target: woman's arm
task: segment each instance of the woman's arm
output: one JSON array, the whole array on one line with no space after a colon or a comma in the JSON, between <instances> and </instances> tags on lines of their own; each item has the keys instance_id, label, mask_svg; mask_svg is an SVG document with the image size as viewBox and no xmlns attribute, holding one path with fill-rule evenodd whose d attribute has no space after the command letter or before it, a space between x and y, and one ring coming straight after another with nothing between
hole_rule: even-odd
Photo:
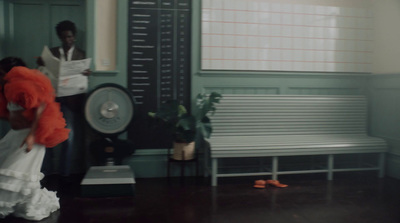
<instances>
[{"instance_id":1,"label":"woman's arm","mask_svg":"<svg viewBox=\"0 0 400 223\"><path fill-rule=\"evenodd\" d=\"M28 135L25 139L21 146L22 146L25 142L27 146L26 151L27 152L31 151L35 142L35 134L38 124L40 118L46 106L43 102L36 110L34 118L32 124L31 129Z\"/></svg>"}]
</instances>

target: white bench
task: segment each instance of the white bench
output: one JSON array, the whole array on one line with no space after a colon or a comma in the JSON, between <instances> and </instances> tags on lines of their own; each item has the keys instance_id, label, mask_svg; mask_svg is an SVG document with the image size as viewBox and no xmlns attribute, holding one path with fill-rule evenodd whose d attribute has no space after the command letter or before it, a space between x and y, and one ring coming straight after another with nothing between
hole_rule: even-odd
<instances>
[{"instance_id":1,"label":"white bench","mask_svg":"<svg viewBox=\"0 0 400 223\"><path fill-rule=\"evenodd\" d=\"M212 186L217 186L217 177L254 176L272 175L272 179L277 179L279 174L322 173L327 173L327 179L332 181L334 172L347 171L377 170L379 178L384 176L384 163L387 146L385 140L367 135L367 101L364 96L321 96L287 95L230 95L224 94L211 121L213 125L213 132L209 140L210 146L210 154L206 155L211 157L211 168ZM271 157L272 161L268 165L268 171L260 172L221 173L218 168L218 160L228 158L244 158L247 157ZM319 155L328 156L322 168L284 171L279 170L278 159L283 156L303 156L306 155ZM377 153L377 165L348 168L335 168L334 157L338 154Z\"/></svg>"}]
</instances>

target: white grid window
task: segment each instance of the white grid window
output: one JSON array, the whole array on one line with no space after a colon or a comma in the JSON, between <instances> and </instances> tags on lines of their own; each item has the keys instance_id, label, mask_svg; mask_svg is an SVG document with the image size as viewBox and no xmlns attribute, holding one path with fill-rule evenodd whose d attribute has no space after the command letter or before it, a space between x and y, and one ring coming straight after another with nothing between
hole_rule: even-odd
<instances>
[{"instance_id":1,"label":"white grid window","mask_svg":"<svg viewBox=\"0 0 400 223\"><path fill-rule=\"evenodd\" d=\"M356 8L329 6L310 5L279 3L262 0L202 0L202 52L201 61L203 70L241 70L260 71L267 70L290 71L333 72L371 72L371 67L373 32L373 19L371 10L364 8Z\"/></svg>"}]
</instances>

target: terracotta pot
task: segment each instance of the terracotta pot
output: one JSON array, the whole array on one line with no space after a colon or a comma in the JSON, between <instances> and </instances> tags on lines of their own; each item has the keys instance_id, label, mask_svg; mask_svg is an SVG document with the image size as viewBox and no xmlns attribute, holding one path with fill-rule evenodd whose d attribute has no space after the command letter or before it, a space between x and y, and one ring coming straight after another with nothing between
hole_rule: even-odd
<instances>
[{"instance_id":1,"label":"terracotta pot","mask_svg":"<svg viewBox=\"0 0 400 223\"><path fill-rule=\"evenodd\" d=\"M195 148L195 141L188 143L182 143L174 142L173 145L173 154L172 158L178 160L190 160L194 158Z\"/></svg>"}]
</instances>

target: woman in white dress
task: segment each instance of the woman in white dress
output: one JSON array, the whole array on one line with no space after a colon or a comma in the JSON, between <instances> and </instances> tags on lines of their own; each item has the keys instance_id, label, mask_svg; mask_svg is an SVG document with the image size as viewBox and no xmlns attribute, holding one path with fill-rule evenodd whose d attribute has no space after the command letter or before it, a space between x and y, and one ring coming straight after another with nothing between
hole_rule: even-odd
<instances>
[{"instance_id":1,"label":"woman in white dress","mask_svg":"<svg viewBox=\"0 0 400 223\"><path fill-rule=\"evenodd\" d=\"M59 109L59 104L55 102L54 91L49 80L42 74L36 70L32 70L24 67L24 62L17 58L8 57L0 61L0 118L6 119L10 123L11 129L0 141L0 219L5 217L11 214L17 217L38 221L49 216L53 212L60 208L59 202L56 193L41 187L40 180L44 177L40 171L45 152L45 147L51 147L67 139L69 130L65 128L65 122Z\"/></svg>"}]
</instances>

